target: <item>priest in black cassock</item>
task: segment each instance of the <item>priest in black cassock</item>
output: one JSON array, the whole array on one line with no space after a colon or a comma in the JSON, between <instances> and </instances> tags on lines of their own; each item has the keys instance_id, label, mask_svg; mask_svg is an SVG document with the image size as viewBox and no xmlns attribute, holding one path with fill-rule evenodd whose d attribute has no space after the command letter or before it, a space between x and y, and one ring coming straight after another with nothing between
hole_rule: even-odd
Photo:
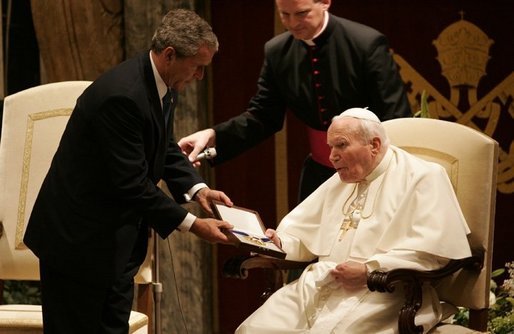
<instances>
[{"instance_id":1,"label":"priest in black cassock","mask_svg":"<svg viewBox=\"0 0 514 334\"><path fill-rule=\"evenodd\" d=\"M307 126L310 149L302 170L299 199L302 200L333 174L334 170L328 159L329 151L326 141L326 133L332 117L351 107L368 107L375 112L382 121L400 117L408 117L412 115L402 81L390 51L387 38L381 33L367 26L328 13L332 0L276 0L276 5L282 22L288 31L276 36L265 44L265 57L257 84L258 88L245 112L227 121L181 139L178 144L191 160L195 161L197 154L207 146L216 146L218 155L212 162L218 164L234 157L279 131L283 126L285 115L288 109Z\"/></svg>"}]
</instances>

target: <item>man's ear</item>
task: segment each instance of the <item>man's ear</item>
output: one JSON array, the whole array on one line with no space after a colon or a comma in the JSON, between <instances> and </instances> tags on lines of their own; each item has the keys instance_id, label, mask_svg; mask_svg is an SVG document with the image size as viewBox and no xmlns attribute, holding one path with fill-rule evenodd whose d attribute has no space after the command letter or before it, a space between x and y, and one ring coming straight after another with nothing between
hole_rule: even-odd
<instances>
[{"instance_id":1,"label":"man's ear","mask_svg":"<svg viewBox=\"0 0 514 334\"><path fill-rule=\"evenodd\" d=\"M172 46L165 48L164 51L165 58L167 61L171 61L176 55L176 52Z\"/></svg>"},{"instance_id":2,"label":"man's ear","mask_svg":"<svg viewBox=\"0 0 514 334\"><path fill-rule=\"evenodd\" d=\"M380 152L382 143L381 144L381 139L378 137L374 137L371 142L372 147L372 151L374 154L378 154Z\"/></svg>"},{"instance_id":3,"label":"man's ear","mask_svg":"<svg viewBox=\"0 0 514 334\"><path fill-rule=\"evenodd\" d=\"M331 4L331 0L323 0L319 1L321 2L323 6L325 11L329 11L328 10Z\"/></svg>"}]
</instances>

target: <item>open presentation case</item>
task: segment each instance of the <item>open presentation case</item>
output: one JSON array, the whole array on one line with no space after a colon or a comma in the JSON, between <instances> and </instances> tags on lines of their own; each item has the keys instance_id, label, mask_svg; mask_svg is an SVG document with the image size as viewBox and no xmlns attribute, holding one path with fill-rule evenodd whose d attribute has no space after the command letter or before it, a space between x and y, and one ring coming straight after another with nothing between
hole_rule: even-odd
<instances>
[{"instance_id":1,"label":"open presentation case","mask_svg":"<svg viewBox=\"0 0 514 334\"><path fill-rule=\"evenodd\" d=\"M212 207L214 214L218 219L226 221L233 225L233 229L224 231L235 246L257 253L283 259L286 257L286 253L272 242L265 234L265 227L257 211L241 207L235 206L229 207L218 201L214 201Z\"/></svg>"}]
</instances>

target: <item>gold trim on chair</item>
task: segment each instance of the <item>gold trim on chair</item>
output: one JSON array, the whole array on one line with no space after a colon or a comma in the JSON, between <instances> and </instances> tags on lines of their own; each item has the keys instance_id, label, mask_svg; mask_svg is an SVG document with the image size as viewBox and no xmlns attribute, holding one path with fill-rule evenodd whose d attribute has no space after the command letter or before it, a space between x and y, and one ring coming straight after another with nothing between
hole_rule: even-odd
<instances>
[{"instance_id":1,"label":"gold trim on chair","mask_svg":"<svg viewBox=\"0 0 514 334\"><path fill-rule=\"evenodd\" d=\"M15 250L22 250L27 248L23 242L23 237L25 225L25 220L26 204L28 187L32 148L34 124L37 121L55 117L70 116L72 112L72 108L61 108L63 109L58 109L34 113L28 115L24 148L22 169L20 190L16 229L15 242Z\"/></svg>"}]
</instances>

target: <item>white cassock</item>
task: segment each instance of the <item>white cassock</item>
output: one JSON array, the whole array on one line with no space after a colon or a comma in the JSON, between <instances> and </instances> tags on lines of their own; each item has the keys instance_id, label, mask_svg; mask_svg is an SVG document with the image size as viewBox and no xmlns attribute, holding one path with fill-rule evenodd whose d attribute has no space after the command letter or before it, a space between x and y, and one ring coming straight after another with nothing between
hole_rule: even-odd
<instances>
[{"instance_id":1,"label":"white cassock","mask_svg":"<svg viewBox=\"0 0 514 334\"><path fill-rule=\"evenodd\" d=\"M366 178L367 190L359 189L362 185L342 182L337 173L324 183L281 221L277 230L289 260L303 261L320 260L304 270L300 278L275 292L266 302L240 325L236 333L268 334L279 333L333 333L362 334L397 333L398 312L403 304L404 292L398 289L393 293L370 292L364 285L360 290L349 291L338 285L328 273L336 264L348 261L365 263L369 270L403 268L430 270L441 268L451 259L460 259L471 255L467 235L469 231L450 182L444 169L440 165L422 160L394 146L391 146L378 167ZM431 286L423 286L423 305L416 318L416 325L423 325L425 332L440 321L441 307L435 291ZM348 216L359 223L345 232L341 228Z\"/></svg>"}]
</instances>

